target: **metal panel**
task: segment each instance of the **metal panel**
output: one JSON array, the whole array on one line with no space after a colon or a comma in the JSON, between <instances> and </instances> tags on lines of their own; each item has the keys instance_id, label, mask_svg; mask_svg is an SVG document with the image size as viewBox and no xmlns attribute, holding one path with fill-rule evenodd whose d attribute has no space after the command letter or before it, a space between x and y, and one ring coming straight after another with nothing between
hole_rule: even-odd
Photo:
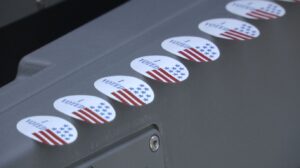
<instances>
[{"instance_id":1,"label":"metal panel","mask_svg":"<svg viewBox=\"0 0 300 168\"><path fill-rule=\"evenodd\" d=\"M159 128L164 150L165 167L177 168L188 167L200 167L293 168L300 166L299 102L300 98L299 84L300 58L298 45L300 24L299 20L300 12L298 5L281 3L288 12L285 17L272 21L253 21L243 19L227 12L224 7L228 1L206 0L200 1L162 0L137 0L130 2L106 15L101 17L29 55L25 60L38 63L43 62L42 70L25 79L20 79L9 85L2 88L0 93L1 109L0 126L1 138L0 167L66 167L83 158L87 158L126 137L154 124ZM20 119L32 115L55 115L69 120L78 128L79 139L71 145L59 148L52 148L37 144L17 132L15 125ZM72 94L87 94L99 96L112 103L117 112L117 117L114 122L108 125L97 127L75 121L55 110L52 104L57 98ZM104 76L121 74L135 76L147 82L154 90L156 98L152 104L141 108L129 107L111 100L98 92L93 85L94 81ZM187 66L190 72L189 80L177 85L165 85L143 77L132 70L129 65L134 58L151 54L166 55L181 61ZM160 46L161 42L167 38L180 35L191 35L203 37L215 42L222 52L219 60L211 63L203 64L190 63L166 52ZM262 34L259 38L246 42L236 42L214 38L198 30L197 25L204 20L219 17L231 17L247 21L257 26ZM20 74L27 70L21 62Z\"/></svg>"},{"instance_id":2,"label":"metal panel","mask_svg":"<svg viewBox=\"0 0 300 168\"><path fill-rule=\"evenodd\" d=\"M160 135L158 131L156 130L154 126L147 127L149 128L144 129L133 135L127 137L123 140L120 141L115 144L111 145L111 147L107 148L106 152L98 152L90 156L84 160L79 161L79 163L72 164L70 167L100 168L104 166L107 168L126 167L158 168L164 168L163 150L163 146L161 145L161 141L157 142L160 144L158 151L152 152L150 149L149 142L151 137Z\"/></svg>"}]
</instances>

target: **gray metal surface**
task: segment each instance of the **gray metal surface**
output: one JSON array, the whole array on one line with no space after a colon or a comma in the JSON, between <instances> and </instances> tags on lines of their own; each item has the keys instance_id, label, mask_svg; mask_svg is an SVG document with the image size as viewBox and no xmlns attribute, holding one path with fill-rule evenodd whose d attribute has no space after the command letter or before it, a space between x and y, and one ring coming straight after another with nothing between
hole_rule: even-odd
<instances>
[{"instance_id":1,"label":"gray metal surface","mask_svg":"<svg viewBox=\"0 0 300 168\"><path fill-rule=\"evenodd\" d=\"M299 81L300 59L299 54L300 5L288 3L280 3L287 11L286 17L271 21L247 21L257 26L263 34L257 39L245 42L236 42L214 38L197 30L198 23L207 19L223 17L230 17L245 20L226 11L224 7L228 1L206 0L199 1L193 0L186 1L176 0L133 0L105 15L53 42L27 56L20 65L18 80L0 89L0 130L1 134L0 167L66 167L86 160L105 149L113 146L122 139L132 135L154 124L159 128L163 149L164 166L172 168L193 167L294 168L300 166L299 102L300 98ZM38 144L20 134L15 127L20 119L34 115L54 115L69 120L78 128L79 138L73 144L62 147L49 147ZM112 124L100 126L91 126L71 119L55 110L52 104L59 97L76 94L89 94L104 98L111 102L117 112L117 117ZM156 99L150 105L140 108L128 107L107 98L92 87L95 80L108 75L130 75L145 80L154 90ZM153 54L167 55L184 63L190 71L190 78L181 84L169 85L146 79L132 70L129 65L134 58ZM216 43L221 51L221 58L215 62L204 64L191 63L178 58L161 49L160 44L164 39L179 35L192 35L206 38ZM143 161L136 160L141 166ZM112 163L115 157L110 157Z\"/></svg>"},{"instance_id":2,"label":"gray metal surface","mask_svg":"<svg viewBox=\"0 0 300 168\"><path fill-rule=\"evenodd\" d=\"M82 160L69 166L71 168L80 168L84 167L91 168L98 168L107 167L111 168L120 167L135 167L158 168L164 168L163 148L159 148L156 152L151 152L149 145L149 141L153 135L159 135L159 133L153 125L149 127L144 129L135 134L136 135L129 136L125 139L118 142L112 146L107 148L109 149L102 153L96 153L89 157L84 160Z\"/></svg>"}]
</instances>

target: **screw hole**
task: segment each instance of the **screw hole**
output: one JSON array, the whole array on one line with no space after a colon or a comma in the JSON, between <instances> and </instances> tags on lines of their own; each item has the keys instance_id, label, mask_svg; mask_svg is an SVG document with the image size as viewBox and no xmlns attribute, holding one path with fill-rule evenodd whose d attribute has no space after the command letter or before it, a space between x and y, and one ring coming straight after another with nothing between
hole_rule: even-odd
<instances>
[{"instance_id":1,"label":"screw hole","mask_svg":"<svg viewBox=\"0 0 300 168\"><path fill-rule=\"evenodd\" d=\"M152 152L157 152L160 146L160 144L159 137L156 135L154 135L150 138L149 145Z\"/></svg>"}]
</instances>

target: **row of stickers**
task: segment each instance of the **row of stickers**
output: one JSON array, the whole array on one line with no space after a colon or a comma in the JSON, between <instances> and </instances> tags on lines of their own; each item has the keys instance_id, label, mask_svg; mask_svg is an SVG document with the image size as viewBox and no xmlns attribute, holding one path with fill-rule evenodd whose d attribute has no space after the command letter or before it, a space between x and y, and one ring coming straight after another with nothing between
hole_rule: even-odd
<instances>
[{"instance_id":1,"label":"row of stickers","mask_svg":"<svg viewBox=\"0 0 300 168\"><path fill-rule=\"evenodd\" d=\"M23 134L41 143L53 146L69 144L75 141L78 135L76 128L69 122L63 119L52 116L34 116L20 120L17 125L17 129ZM54 103L54 108L60 112L73 118L91 124L103 124L112 122L116 116L116 112L110 103L101 98L88 95L72 95L57 99ZM154 93L151 87L143 81L134 77L128 76L110 76L96 80L94 86L96 89L112 99L127 105L134 106L143 106L151 103L154 99ZM178 83L187 79L189 75L188 69L180 62L175 59L166 56L156 55L138 57L131 62L131 68L146 77L164 83ZM189 36L181 36L167 39L162 42L161 47L167 51L177 56L187 60L200 63L214 61L220 57L220 52L217 46L211 41L199 37ZM231 40L237 40L241 41L254 39L260 35L260 31L253 25L243 21L227 18L218 18L204 21L198 25L199 29L204 32L216 37ZM264 19L268 20L282 17L285 13L285 9L274 2L258 0L238 0L227 4L226 9L235 14L251 19ZM298 2L298 0L293 1Z\"/></svg>"}]
</instances>

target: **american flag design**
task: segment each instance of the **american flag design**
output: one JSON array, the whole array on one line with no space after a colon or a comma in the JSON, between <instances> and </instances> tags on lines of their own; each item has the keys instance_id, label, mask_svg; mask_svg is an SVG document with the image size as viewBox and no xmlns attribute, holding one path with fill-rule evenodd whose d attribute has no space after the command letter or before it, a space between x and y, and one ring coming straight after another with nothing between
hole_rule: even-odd
<instances>
[{"instance_id":1,"label":"american flag design","mask_svg":"<svg viewBox=\"0 0 300 168\"><path fill-rule=\"evenodd\" d=\"M178 83L183 81L187 79L189 75L189 73L187 69L183 64L176 60L172 58L165 56L151 55L153 56L145 56L134 59L131 63L131 65L132 69L141 74L149 78L165 83Z\"/></svg>"},{"instance_id":2,"label":"american flag design","mask_svg":"<svg viewBox=\"0 0 300 168\"><path fill-rule=\"evenodd\" d=\"M53 146L60 146L70 144L74 142L77 138L78 134L76 128L69 122L65 120L58 117L52 116L31 116L33 117L28 117L19 121L17 125L17 128L19 132L32 139L43 144Z\"/></svg>"},{"instance_id":3,"label":"american flag design","mask_svg":"<svg viewBox=\"0 0 300 168\"><path fill-rule=\"evenodd\" d=\"M57 99L54 103L54 108L59 111L71 117L85 122L91 124L106 124L111 122L115 119L116 115L116 113L114 109L111 104L106 101L105 100L95 96L85 95L70 95L72 96L67 96Z\"/></svg>"},{"instance_id":4,"label":"american flag design","mask_svg":"<svg viewBox=\"0 0 300 168\"><path fill-rule=\"evenodd\" d=\"M242 41L249 40L259 37L260 33L260 31L253 25L246 22L234 19L225 18L222 18L218 19L213 19L202 22L198 25L200 30L213 36L225 39Z\"/></svg>"},{"instance_id":5,"label":"american flag design","mask_svg":"<svg viewBox=\"0 0 300 168\"><path fill-rule=\"evenodd\" d=\"M136 106L138 107L146 105L151 103L154 99L154 93L152 89L148 84L141 80L137 78L129 76L112 76L108 77L105 77L97 80L94 84L95 88L102 93L111 98L117 101L130 106Z\"/></svg>"},{"instance_id":6,"label":"american flag design","mask_svg":"<svg viewBox=\"0 0 300 168\"><path fill-rule=\"evenodd\" d=\"M217 46L212 42L206 39L198 37L190 36L182 36L178 37L174 37L164 40L161 45L163 49L171 53L187 60L200 63L204 63L208 62L215 61L220 57L220 52Z\"/></svg>"},{"instance_id":7,"label":"american flag design","mask_svg":"<svg viewBox=\"0 0 300 168\"><path fill-rule=\"evenodd\" d=\"M286 12L284 8L278 4L273 2L268 1L256 0L238 0L230 2L226 5L226 9L230 12L237 15L250 19L261 20L259 19L266 20L276 19L283 16L284 16Z\"/></svg>"}]
</instances>

